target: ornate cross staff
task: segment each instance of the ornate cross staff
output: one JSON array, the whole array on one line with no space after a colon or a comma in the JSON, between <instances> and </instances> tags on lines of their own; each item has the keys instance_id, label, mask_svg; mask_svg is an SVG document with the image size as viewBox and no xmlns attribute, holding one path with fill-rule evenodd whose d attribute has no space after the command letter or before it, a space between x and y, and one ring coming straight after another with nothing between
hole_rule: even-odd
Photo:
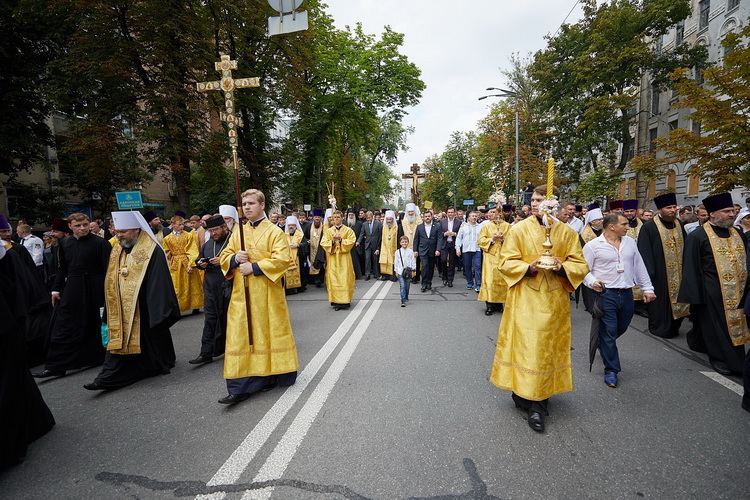
<instances>
[{"instance_id":1,"label":"ornate cross staff","mask_svg":"<svg viewBox=\"0 0 750 500\"><path fill-rule=\"evenodd\" d=\"M236 199L238 214L242 214L242 207L238 168L237 139L237 128L241 120L236 116L233 96L233 92L236 88L259 87L259 77L235 79L232 76L232 71L237 69L237 61L232 61L228 55L221 55L221 61L215 63L215 71L221 71L223 77L218 81L197 83L197 91L202 92L217 90L224 92L225 104L225 112L220 113L222 120L227 122L229 142L232 150ZM245 284L244 288L249 344L251 353L253 349L253 340L251 322L250 300L247 280L243 280ZM244 229L240 221L239 228L241 250L245 250Z\"/></svg>"}]
</instances>

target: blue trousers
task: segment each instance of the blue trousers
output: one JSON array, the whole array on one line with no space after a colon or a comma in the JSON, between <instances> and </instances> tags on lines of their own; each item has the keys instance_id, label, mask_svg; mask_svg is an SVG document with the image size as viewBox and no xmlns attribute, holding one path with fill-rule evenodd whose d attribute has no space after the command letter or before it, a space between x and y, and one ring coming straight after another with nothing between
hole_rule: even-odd
<instances>
[{"instance_id":1,"label":"blue trousers","mask_svg":"<svg viewBox=\"0 0 750 500\"><path fill-rule=\"evenodd\" d=\"M481 250L476 252L462 252L462 258L464 266L464 273L468 284L475 286L481 286L482 264L482 254Z\"/></svg>"},{"instance_id":2,"label":"blue trousers","mask_svg":"<svg viewBox=\"0 0 750 500\"><path fill-rule=\"evenodd\" d=\"M400 286L400 290L401 302L404 302L407 298L408 300L410 285L412 281L411 279L405 279L402 275L398 275L398 278Z\"/></svg>"},{"instance_id":3,"label":"blue trousers","mask_svg":"<svg viewBox=\"0 0 750 500\"><path fill-rule=\"evenodd\" d=\"M600 320L599 337L600 344L599 349L604 365L605 372L620 372L621 368L616 341L628 328L634 312L634 303L632 289L607 289L606 293L601 294L601 302L604 315Z\"/></svg>"}]
</instances>

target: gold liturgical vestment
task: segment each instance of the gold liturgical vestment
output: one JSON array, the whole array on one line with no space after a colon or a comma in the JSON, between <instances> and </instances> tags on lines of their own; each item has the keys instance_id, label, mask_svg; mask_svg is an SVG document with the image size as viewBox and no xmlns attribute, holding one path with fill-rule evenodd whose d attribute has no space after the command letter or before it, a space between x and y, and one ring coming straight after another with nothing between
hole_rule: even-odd
<instances>
[{"instance_id":1,"label":"gold liturgical vestment","mask_svg":"<svg viewBox=\"0 0 750 500\"><path fill-rule=\"evenodd\" d=\"M195 261L198 256L198 247L195 239L196 231L189 232L181 231L179 235L173 232L164 237L162 244L168 260L170 272L179 304L180 312L203 308L203 287L200 273L196 271L188 273L187 268L195 265Z\"/></svg>"},{"instance_id":2,"label":"gold liturgical vestment","mask_svg":"<svg viewBox=\"0 0 750 500\"><path fill-rule=\"evenodd\" d=\"M141 320L140 316L139 293L144 280L150 259L153 258L156 244L152 238L145 233L141 231L134 249L128 254L120 244L113 247L105 279L105 298L107 310L108 338L107 350L114 354L124 355L141 353L140 334Z\"/></svg>"},{"instance_id":3,"label":"gold liturgical vestment","mask_svg":"<svg viewBox=\"0 0 750 500\"><path fill-rule=\"evenodd\" d=\"M227 278L234 280L227 319L224 379L234 379L255 376L277 375L298 371L298 361L296 347L291 327L282 279L289 266L291 258L288 239L284 232L265 218L255 228L248 223L243 226L245 241L249 262L257 263L263 274L258 276L251 274L244 278L238 268L230 269L232 257L241 250L239 232L234 230L228 244L221 254L221 267ZM247 328L247 313L244 290L245 285L249 288L251 318L254 346L254 350L250 352Z\"/></svg>"},{"instance_id":4,"label":"gold liturgical vestment","mask_svg":"<svg viewBox=\"0 0 750 500\"><path fill-rule=\"evenodd\" d=\"M356 241L356 236L353 230L343 224L340 228L330 227L324 233L320 244L326 253L326 285L328 293L329 302L337 304L351 304L355 286L355 274L350 253ZM342 240L334 242L331 236L339 232Z\"/></svg>"},{"instance_id":5,"label":"gold liturgical vestment","mask_svg":"<svg viewBox=\"0 0 750 500\"><path fill-rule=\"evenodd\" d=\"M303 239L303 233L301 230L297 229L294 234L285 233L290 247L290 264L288 269L285 274L285 283L286 289L293 289L301 287L301 278L299 256L298 248L291 248L291 244L300 245Z\"/></svg>"},{"instance_id":6,"label":"gold liturgical vestment","mask_svg":"<svg viewBox=\"0 0 750 500\"><path fill-rule=\"evenodd\" d=\"M423 222L417 217L414 223L409 223L406 219L407 216L404 216L401 223L403 234L409 238L408 248L413 250L413 241L417 226ZM395 256L395 248L393 253Z\"/></svg>"},{"instance_id":7,"label":"gold liturgical vestment","mask_svg":"<svg viewBox=\"0 0 750 500\"><path fill-rule=\"evenodd\" d=\"M478 300L497 304L506 302L507 285L500 272L500 253L503 245L502 240L498 240L493 243L493 234L500 233L506 236L511 228L510 224L502 220L497 221L489 221L484 223L480 230L477 241L478 245L483 252L482 273L481 287Z\"/></svg>"},{"instance_id":8,"label":"gold liturgical vestment","mask_svg":"<svg viewBox=\"0 0 750 500\"><path fill-rule=\"evenodd\" d=\"M391 275L393 274L394 259L397 247L399 247L398 238L398 224L394 222L389 229L387 223L382 223L382 237L379 258L380 274Z\"/></svg>"},{"instance_id":9,"label":"gold liturgical vestment","mask_svg":"<svg viewBox=\"0 0 750 500\"><path fill-rule=\"evenodd\" d=\"M532 401L542 401L556 394L573 390L570 352L571 340L570 295L581 283L590 269L584 259L577 232L567 225L556 220L551 230L552 254L562 261L567 277L563 277L551 270L540 270L534 277L527 275L529 265L544 252L545 228L534 215L513 226L506 236L500 258L501 272L508 286L506 306L501 322L491 376L491 380L497 387L510 390L519 396Z\"/></svg>"}]
</instances>

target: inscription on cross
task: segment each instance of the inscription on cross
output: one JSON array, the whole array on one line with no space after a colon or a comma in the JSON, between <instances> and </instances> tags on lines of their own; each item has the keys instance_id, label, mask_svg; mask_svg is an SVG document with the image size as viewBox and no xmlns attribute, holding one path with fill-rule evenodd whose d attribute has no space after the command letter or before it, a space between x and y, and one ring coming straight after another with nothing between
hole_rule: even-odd
<instances>
[{"instance_id":1,"label":"inscription on cross","mask_svg":"<svg viewBox=\"0 0 750 500\"><path fill-rule=\"evenodd\" d=\"M427 177L426 173L419 172L420 168L418 164L414 163L410 169L412 173L408 174L402 174L402 179L412 179L412 186L411 190L412 198L412 202L419 206L419 192L418 187L419 183L419 179L423 179Z\"/></svg>"},{"instance_id":2,"label":"inscription on cross","mask_svg":"<svg viewBox=\"0 0 750 500\"><path fill-rule=\"evenodd\" d=\"M239 118L236 116L233 95L235 89L253 87L260 87L260 82L258 77L234 79L232 75L232 70L237 70L238 66L237 61L230 60L229 55L221 55L221 60L215 63L216 70L222 73L222 80L209 82L200 82L196 84L198 92L205 92L214 90L223 91L225 100L225 112L221 113L221 119L227 122L228 126L228 134L230 145L234 151L237 147L237 126L241 125Z\"/></svg>"}]
</instances>

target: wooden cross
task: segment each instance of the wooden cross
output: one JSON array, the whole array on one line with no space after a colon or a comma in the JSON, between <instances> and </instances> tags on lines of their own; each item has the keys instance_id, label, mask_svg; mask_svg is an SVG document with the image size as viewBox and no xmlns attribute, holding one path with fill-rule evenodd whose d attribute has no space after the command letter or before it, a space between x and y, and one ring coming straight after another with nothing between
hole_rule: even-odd
<instances>
[{"instance_id":1,"label":"wooden cross","mask_svg":"<svg viewBox=\"0 0 750 500\"><path fill-rule=\"evenodd\" d=\"M236 88L259 87L260 83L258 77L234 79L232 76L232 71L238 68L237 61L232 61L228 55L221 55L221 61L215 63L215 67L216 71L221 71L223 77L218 81L196 83L198 92L205 92L215 90L219 90L224 92L225 104L225 112L221 112L221 119L227 122L228 126L228 134L230 145L235 153L237 146L237 133L236 128L241 125L241 120L236 116L234 102L233 93Z\"/></svg>"},{"instance_id":2,"label":"wooden cross","mask_svg":"<svg viewBox=\"0 0 750 500\"><path fill-rule=\"evenodd\" d=\"M414 163L410 169L412 173L410 174L402 174L402 179L412 179L412 187L411 191L412 197L412 202L419 206L419 196L418 185L419 179L423 179L427 177L427 174L419 172L419 164Z\"/></svg>"}]
</instances>

